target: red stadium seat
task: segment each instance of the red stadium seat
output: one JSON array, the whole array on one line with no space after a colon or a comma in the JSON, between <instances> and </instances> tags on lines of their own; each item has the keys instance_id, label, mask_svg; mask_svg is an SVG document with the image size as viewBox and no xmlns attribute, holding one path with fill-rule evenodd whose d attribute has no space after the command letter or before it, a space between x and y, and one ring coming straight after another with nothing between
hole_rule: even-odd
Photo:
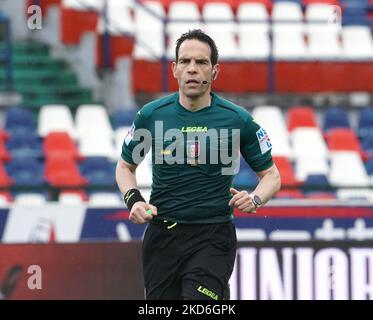
<instances>
[{"instance_id":1,"label":"red stadium seat","mask_svg":"<svg viewBox=\"0 0 373 320\"><path fill-rule=\"evenodd\" d=\"M286 190L286 187L296 187L301 185L301 182L297 180L294 170L288 158L284 157L273 157L273 161L274 161L280 173L282 184L282 185Z\"/></svg>"},{"instance_id":2,"label":"red stadium seat","mask_svg":"<svg viewBox=\"0 0 373 320\"><path fill-rule=\"evenodd\" d=\"M75 143L72 139L67 132L50 132L44 139L43 143L45 156L48 158L65 158L80 159L81 156Z\"/></svg>"},{"instance_id":3,"label":"red stadium seat","mask_svg":"<svg viewBox=\"0 0 373 320\"><path fill-rule=\"evenodd\" d=\"M133 52L134 45L134 41L133 37L124 35L122 36L109 35L109 42L110 54L109 58L108 65L105 65L103 49L104 47L104 35L100 34L101 35L97 35L97 60L96 64L100 67L107 67L114 68L117 60L121 57L127 56L131 57Z\"/></svg>"},{"instance_id":4,"label":"red stadium seat","mask_svg":"<svg viewBox=\"0 0 373 320\"><path fill-rule=\"evenodd\" d=\"M75 45L79 44L82 34L86 32L95 32L98 24L99 17L99 13L94 11L79 11L69 8L61 8L61 41L66 45Z\"/></svg>"},{"instance_id":5,"label":"red stadium seat","mask_svg":"<svg viewBox=\"0 0 373 320\"><path fill-rule=\"evenodd\" d=\"M63 188L78 187L87 186L88 182L80 173L78 167L76 163L73 159L67 158L56 158L48 159L47 157L45 167L45 175L46 179L51 186Z\"/></svg>"},{"instance_id":6,"label":"red stadium seat","mask_svg":"<svg viewBox=\"0 0 373 320\"><path fill-rule=\"evenodd\" d=\"M297 107L292 107L288 112L288 130L291 131L298 127L318 127L316 120L316 117L313 109L309 106L295 106Z\"/></svg>"},{"instance_id":7,"label":"red stadium seat","mask_svg":"<svg viewBox=\"0 0 373 320\"><path fill-rule=\"evenodd\" d=\"M336 128L328 131L326 135L327 145L328 143L328 148L332 151L354 151L360 154L363 160L367 160L367 154L363 150L358 139L356 133L352 129L342 128Z\"/></svg>"}]
</instances>

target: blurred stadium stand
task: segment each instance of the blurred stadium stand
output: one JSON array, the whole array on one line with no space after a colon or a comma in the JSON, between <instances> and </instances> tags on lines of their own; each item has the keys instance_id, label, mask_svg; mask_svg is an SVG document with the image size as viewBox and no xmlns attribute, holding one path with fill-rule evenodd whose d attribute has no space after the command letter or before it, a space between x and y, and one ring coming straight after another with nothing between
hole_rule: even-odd
<instances>
[{"instance_id":1,"label":"blurred stadium stand","mask_svg":"<svg viewBox=\"0 0 373 320\"><path fill-rule=\"evenodd\" d=\"M213 36L220 50L221 75L213 85L215 91L246 107L272 138L274 159L281 172L283 187L277 198L315 199L362 198L372 200L371 191L373 180L373 109L372 104L373 82L373 0L277 1L264 0L194 1L152 0L146 1L122 0L0 0L0 98L17 93L23 97L20 103L8 103L6 99L0 99L2 126L0 134L0 185L5 195L3 201L16 201L20 191L39 193L40 197L31 194L31 199L57 200L69 203L118 203L118 192L114 177L115 163L119 156L123 140L139 107L150 99L178 88L169 67L174 55L174 44L179 35L191 28L201 28ZM241 169L235 180L236 187L249 188L255 185L257 177L242 160ZM151 184L151 160L148 156L138 171L141 187L148 191ZM27 12L31 5L40 5L43 22L41 30L28 30L28 20L34 12Z\"/></svg>"}]
</instances>

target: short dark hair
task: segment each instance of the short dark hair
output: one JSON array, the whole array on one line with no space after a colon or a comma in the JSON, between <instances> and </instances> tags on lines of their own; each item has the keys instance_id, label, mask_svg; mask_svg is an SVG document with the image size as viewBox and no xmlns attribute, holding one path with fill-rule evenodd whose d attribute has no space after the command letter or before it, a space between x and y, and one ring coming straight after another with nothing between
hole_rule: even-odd
<instances>
[{"instance_id":1,"label":"short dark hair","mask_svg":"<svg viewBox=\"0 0 373 320\"><path fill-rule=\"evenodd\" d=\"M190 30L187 32L181 35L179 39L176 42L175 54L176 58L176 63L178 60L179 54L179 49L182 43L186 40L191 40L195 39L208 44L210 48L211 52L211 62L213 66L218 63L218 50L216 45L213 39L201 30L199 29L193 29L195 30Z\"/></svg>"}]
</instances>

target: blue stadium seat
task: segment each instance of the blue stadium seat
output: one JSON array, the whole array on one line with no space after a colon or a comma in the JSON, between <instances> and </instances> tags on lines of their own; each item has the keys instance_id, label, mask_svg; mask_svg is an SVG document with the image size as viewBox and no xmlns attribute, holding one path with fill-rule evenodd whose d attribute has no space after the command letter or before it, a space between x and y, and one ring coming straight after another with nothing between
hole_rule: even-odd
<instances>
[{"instance_id":1,"label":"blue stadium seat","mask_svg":"<svg viewBox=\"0 0 373 320\"><path fill-rule=\"evenodd\" d=\"M347 112L343 109L340 107L330 107L325 111L324 118L324 132L334 128L350 128L350 125Z\"/></svg>"},{"instance_id":2,"label":"blue stadium seat","mask_svg":"<svg viewBox=\"0 0 373 320\"><path fill-rule=\"evenodd\" d=\"M40 187L45 184L44 175L44 167L41 161L35 159L29 158L31 159L25 158L16 158L5 166L8 173L15 181L15 185L22 186Z\"/></svg>"},{"instance_id":3,"label":"blue stadium seat","mask_svg":"<svg viewBox=\"0 0 373 320\"><path fill-rule=\"evenodd\" d=\"M103 186L108 187L116 185L115 176L115 164L104 157L88 157L80 163L79 167L82 174L88 179L91 186Z\"/></svg>"},{"instance_id":4,"label":"blue stadium seat","mask_svg":"<svg viewBox=\"0 0 373 320\"><path fill-rule=\"evenodd\" d=\"M39 137L37 136L35 132L31 131L23 130L14 131L10 139L6 142L6 146L8 150L11 154L14 159L18 157L26 159L35 158L42 158L44 154L43 151L42 144Z\"/></svg>"},{"instance_id":5,"label":"blue stadium seat","mask_svg":"<svg viewBox=\"0 0 373 320\"><path fill-rule=\"evenodd\" d=\"M358 120L357 133L360 138L362 138L368 136L373 135L373 107L363 108L359 113Z\"/></svg>"},{"instance_id":6,"label":"blue stadium seat","mask_svg":"<svg viewBox=\"0 0 373 320\"><path fill-rule=\"evenodd\" d=\"M303 187L306 189L311 189L313 188L318 189L322 189L322 190L330 188L330 185L327 176L323 174L312 174L308 175L304 183Z\"/></svg>"},{"instance_id":7,"label":"blue stadium seat","mask_svg":"<svg viewBox=\"0 0 373 320\"><path fill-rule=\"evenodd\" d=\"M35 131L36 127L31 111L22 107L12 107L7 111L5 119L5 127L6 131L13 133L14 131L21 130Z\"/></svg>"},{"instance_id":8,"label":"blue stadium seat","mask_svg":"<svg viewBox=\"0 0 373 320\"><path fill-rule=\"evenodd\" d=\"M112 124L113 130L115 130L120 127L128 126L132 126L131 125L134 120L136 115L137 109L133 109L127 110L129 109L125 109L123 110L119 110L112 112L110 116L112 120Z\"/></svg>"}]
</instances>

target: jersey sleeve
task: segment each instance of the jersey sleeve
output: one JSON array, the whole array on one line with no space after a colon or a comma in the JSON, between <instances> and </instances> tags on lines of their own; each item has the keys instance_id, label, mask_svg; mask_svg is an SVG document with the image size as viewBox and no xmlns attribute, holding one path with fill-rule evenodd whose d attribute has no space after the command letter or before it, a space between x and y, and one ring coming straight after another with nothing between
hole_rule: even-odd
<instances>
[{"instance_id":1,"label":"jersey sleeve","mask_svg":"<svg viewBox=\"0 0 373 320\"><path fill-rule=\"evenodd\" d=\"M273 162L271 154L272 146L270 139L264 128L262 128L250 115L244 124L243 133L241 137L240 151L242 156L249 165L255 172L259 172L267 169L273 165Z\"/></svg>"},{"instance_id":2,"label":"jersey sleeve","mask_svg":"<svg viewBox=\"0 0 373 320\"><path fill-rule=\"evenodd\" d=\"M147 120L140 110L137 114L133 122L124 139L122 146L121 158L125 161L129 163L138 165L142 160L145 155L149 150L151 141L143 141L149 139L138 139L138 134L140 129L147 130ZM140 143L145 147L138 149L144 149L141 153L141 160L139 157L137 152L136 148Z\"/></svg>"}]
</instances>

